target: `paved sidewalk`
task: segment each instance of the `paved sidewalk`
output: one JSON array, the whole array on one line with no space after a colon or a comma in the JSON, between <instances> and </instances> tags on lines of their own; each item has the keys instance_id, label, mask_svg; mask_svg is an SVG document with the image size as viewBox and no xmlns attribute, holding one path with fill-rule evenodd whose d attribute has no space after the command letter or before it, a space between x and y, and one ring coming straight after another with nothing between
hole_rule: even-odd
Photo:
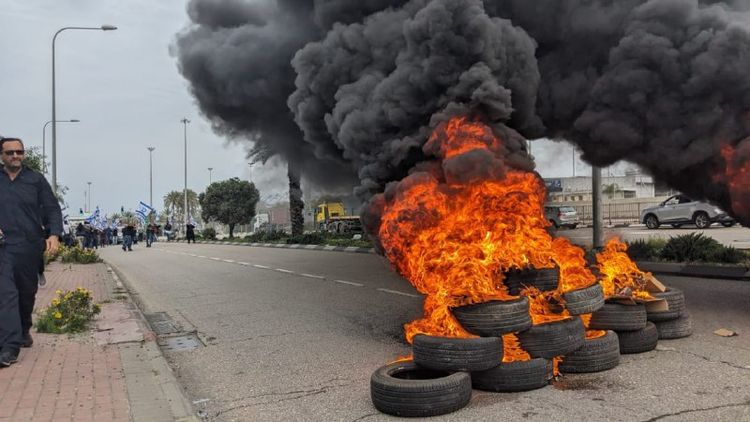
<instances>
[{"instance_id":1,"label":"paved sidewalk","mask_svg":"<svg viewBox=\"0 0 750 422\"><path fill-rule=\"evenodd\" d=\"M95 303L106 301L100 314L90 332L70 336L36 333L33 328L34 347L22 350L17 363L8 368L0 369L0 421L150 421L193 420L191 408L169 370L165 371L166 362L153 341L153 336L143 323L139 312L128 300L127 292L118 288L117 283L105 264L75 265L52 263L46 271L47 285L39 290L36 303L36 310L46 307L55 295L56 290L72 290L80 286L92 291Z\"/></svg>"}]
</instances>

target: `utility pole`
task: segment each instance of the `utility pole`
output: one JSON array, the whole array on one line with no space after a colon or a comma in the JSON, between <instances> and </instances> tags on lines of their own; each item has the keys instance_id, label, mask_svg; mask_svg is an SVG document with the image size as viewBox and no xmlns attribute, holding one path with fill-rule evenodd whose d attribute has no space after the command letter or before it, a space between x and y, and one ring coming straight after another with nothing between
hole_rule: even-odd
<instances>
[{"instance_id":1,"label":"utility pole","mask_svg":"<svg viewBox=\"0 0 750 422\"><path fill-rule=\"evenodd\" d=\"M181 121L184 126L184 225L185 229L189 221L188 212L188 205L187 182L187 137L186 133L187 129L187 124L191 122L187 118L183 118Z\"/></svg>"},{"instance_id":2,"label":"utility pole","mask_svg":"<svg viewBox=\"0 0 750 422\"><path fill-rule=\"evenodd\" d=\"M213 184L212 183L212 172L213 168L211 167L208 168L209 174L209 185Z\"/></svg>"},{"instance_id":3,"label":"utility pole","mask_svg":"<svg viewBox=\"0 0 750 422\"><path fill-rule=\"evenodd\" d=\"M602 207L602 189L601 185L602 171L601 167L596 166L592 166L592 192L593 236L592 243L594 249L601 249L603 246L603 230Z\"/></svg>"},{"instance_id":4,"label":"utility pole","mask_svg":"<svg viewBox=\"0 0 750 422\"><path fill-rule=\"evenodd\" d=\"M152 153L155 149L155 147L147 147L147 148L149 152L149 163L150 185L150 197L149 206L153 208L153 175L152 168L153 170L152 163Z\"/></svg>"},{"instance_id":5,"label":"utility pole","mask_svg":"<svg viewBox=\"0 0 750 422\"><path fill-rule=\"evenodd\" d=\"M88 181L90 182L87 182L88 186L88 203L87 208L88 206L88 212L91 212L91 186L92 182Z\"/></svg>"}]
</instances>

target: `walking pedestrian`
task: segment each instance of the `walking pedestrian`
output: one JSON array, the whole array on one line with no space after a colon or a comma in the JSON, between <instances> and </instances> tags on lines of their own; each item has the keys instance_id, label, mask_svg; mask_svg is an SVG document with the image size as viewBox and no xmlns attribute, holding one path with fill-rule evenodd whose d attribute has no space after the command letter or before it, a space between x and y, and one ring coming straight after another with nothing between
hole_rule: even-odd
<instances>
[{"instance_id":1,"label":"walking pedestrian","mask_svg":"<svg viewBox=\"0 0 750 422\"><path fill-rule=\"evenodd\" d=\"M194 242L195 244L195 231L194 233L195 226L190 222L189 221L186 225L186 235L187 243L189 244L192 239L193 244Z\"/></svg>"},{"instance_id":2,"label":"walking pedestrian","mask_svg":"<svg viewBox=\"0 0 750 422\"><path fill-rule=\"evenodd\" d=\"M0 233L3 238L0 255L0 367L6 367L17 361L21 347L31 347L34 342L30 334L35 297L38 289L38 279L44 251L53 254L57 252L62 234L62 212L58 201L45 177L24 165L25 151L23 141L17 138L1 138L0 143L0 160L4 167L0 174ZM45 240L45 228L49 234Z\"/></svg>"},{"instance_id":3,"label":"walking pedestrian","mask_svg":"<svg viewBox=\"0 0 750 422\"><path fill-rule=\"evenodd\" d=\"M132 251L133 240L136 234L136 230L134 226L129 222L122 230L123 238L123 245L122 247L123 251Z\"/></svg>"}]
</instances>

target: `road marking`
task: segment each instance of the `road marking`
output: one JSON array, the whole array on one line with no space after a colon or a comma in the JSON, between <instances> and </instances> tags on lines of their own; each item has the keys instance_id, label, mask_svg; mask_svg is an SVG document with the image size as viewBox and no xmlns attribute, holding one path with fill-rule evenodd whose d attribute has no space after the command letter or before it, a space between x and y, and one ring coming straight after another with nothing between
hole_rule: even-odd
<instances>
[{"instance_id":1,"label":"road marking","mask_svg":"<svg viewBox=\"0 0 750 422\"><path fill-rule=\"evenodd\" d=\"M270 269L270 267L262 265L254 264L253 266L257 268L266 269Z\"/></svg>"},{"instance_id":2,"label":"road marking","mask_svg":"<svg viewBox=\"0 0 750 422\"><path fill-rule=\"evenodd\" d=\"M214 257L210 257L211 260L218 261L222 261L222 259Z\"/></svg>"},{"instance_id":3,"label":"road marking","mask_svg":"<svg viewBox=\"0 0 750 422\"><path fill-rule=\"evenodd\" d=\"M235 261L233 260L226 259L222 259L223 262L231 263L235 263Z\"/></svg>"},{"instance_id":4,"label":"road marking","mask_svg":"<svg viewBox=\"0 0 750 422\"><path fill-rule=\"evenodd\" d=\"M196 255L196 257L201 258L208 258L206 256L198 255Z\"/></svg>"},{"instance_id":5,"label":"road marking","mask_svg":"<svg viewBox=\"0 0 750 422\"><path fill-rule=\"evenodd\" d=\"M323 276L316 275L304 273L303 273L299 275L310 278L319 279L325 279L325 277Z\"/></svg>"},{"instance_id":6,"label":"road marking","mask_svg":"<svg viewBox=\"0 0 750 422\"><path fill-rule=\"evenodd\" d=\"M244 266L248 266L252 265L250 263L238 261L237 264L239 264Z\"/></svg>"},{"instance_id":7,"label":"road marking","mask_svg":"<svg viewBox=\"0 0 750 422\"><path fill-rule=\"evenodd\" d=\"M365 285L358 283L342 280L333 280L334 282L343 284L355 286L359 287L363 287Z\"/></svg>"},{"instance_id":8,"label":"road marking","mask_svg":"<svg viewBox=\"0 0 750 422\"><path fill-rule=\"evenodd\" d=\"M377 288L376 290L387 293L393 294L406 296L411 297L420 297L420 296L402 292L397 291L388 289L381 288Z\"/></svg>"},{"instance_id":9,"label":"road marking","mask_svg":"<svg viewBox=\"0 0 750 422\"><path fill-rule=\"evenodd\" d=\"M278 268L277 268L274 270L285 273L293 274L294 272L290 270Z\"/></svg>"}]
</instances>

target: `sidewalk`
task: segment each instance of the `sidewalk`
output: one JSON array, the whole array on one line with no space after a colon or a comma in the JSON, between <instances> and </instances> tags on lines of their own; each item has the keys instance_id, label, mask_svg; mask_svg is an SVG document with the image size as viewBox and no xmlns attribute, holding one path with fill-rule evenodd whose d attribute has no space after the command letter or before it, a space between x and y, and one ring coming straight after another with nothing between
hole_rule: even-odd
<instances>
[{"instance_id":1,"label":"sidewalk","mask_svg":"<svg viewBox=\"0 0 750 422\"><path fill-rule=\"evenodd\" d=\"M46 307L54 297L56 290L72 290L80 286L90 290L96 303L103 302L102 311L89 332L70 336L38 333L33 329L34 346L22 350L17 363L8 368L0 369L0 421L76 421L160 421L193 420L191 408L181 391L135 306L129 303L127 293L120 288L105 264L71 265L54 262L46 271L47 285L38 291L35 311Z\"/></svg>"}]
</instances>

